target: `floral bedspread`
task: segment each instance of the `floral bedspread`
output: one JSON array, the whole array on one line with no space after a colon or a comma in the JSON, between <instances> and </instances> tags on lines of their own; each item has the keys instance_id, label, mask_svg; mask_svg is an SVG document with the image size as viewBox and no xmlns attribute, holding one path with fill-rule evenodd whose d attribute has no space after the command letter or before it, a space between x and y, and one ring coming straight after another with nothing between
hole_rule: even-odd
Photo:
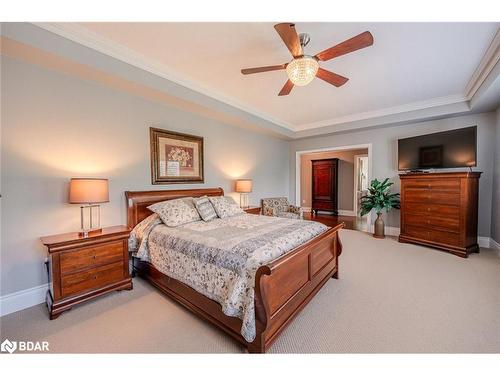
<instances>
[{"instance_id":1,"label":"floral bedspread","mask_svg":"<svg viewBox=\"0 0 500 375\"><path fill-rule=\"evenodd\" d=\"M161 272L186 284L202 294L220 303L224 314L240 318L243 322L241 332L242 336L250 343L254 340L256 332L255 326L254 293L255 275L259 266L270 262L327 230L326 225L316 222L256 215L245 213L223 219L215 219L209 222L199 221L172 228L162 224L157 215L152 215L139 224L131 234L130 243L131 251L137 249L135 256L151 263Z\"/></svg>"}]
</instances>

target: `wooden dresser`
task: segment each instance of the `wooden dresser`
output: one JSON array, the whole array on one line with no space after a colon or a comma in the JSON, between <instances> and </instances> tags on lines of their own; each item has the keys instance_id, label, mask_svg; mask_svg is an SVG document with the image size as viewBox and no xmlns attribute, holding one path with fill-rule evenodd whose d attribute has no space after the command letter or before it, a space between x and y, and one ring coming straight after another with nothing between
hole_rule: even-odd
<instances>
[{"instance_id":1,"label":"wooden dresser","mask_svg":"<svg viewBox=\"0 0 500 375\"><path fill-rule=\"evenodd\" d=\"M129 273L128 239L130 231L125 225L105 228L98 232L90 233L87 238L82 237L78 232L42 237L41 241L47 247L49 258L48 266L49 282L49 289L46 300L50 315L50 319L55 319L63 312L70 309L75 305L101 295L117 290L132 289L132 282Z\"/></svg>"},{"instance_id":2,"label":"wooden dresser","mask_svg":"<svg viewBox=\"0 0 500 375\"><path fill-rule=\"evenodd\" d=\"M470 252L479 252L477 241L478 197L479 178L482 172L452 172L448 173L412 173L400 175L401 185L401 230L399 238L399 242L408 242L421 244L445 250L462 257L467 257Z\"/></svg>"},{"instance_id":3,"label":"wooden dresser","mask_svg":"<svg viewBox=\"0 0 500 375\"><path fill-rule=\"evenodd\" d=\"M338 214L338 167L339 163L337 158L330 159L312 160L312 212L316 214L319 211L328 211L336 215Z\"/></svg>"}]
</instances>

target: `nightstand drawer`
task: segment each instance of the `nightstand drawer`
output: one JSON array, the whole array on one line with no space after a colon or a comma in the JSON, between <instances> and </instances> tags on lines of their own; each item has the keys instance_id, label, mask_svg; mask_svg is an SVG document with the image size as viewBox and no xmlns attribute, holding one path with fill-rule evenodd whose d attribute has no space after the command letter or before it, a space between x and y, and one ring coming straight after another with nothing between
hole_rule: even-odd
<instances>
[{"instance_id":1,"label":"nightstand drawer","mask_svg":"<svg viewBox=\"0 0 500 375\"><path fill-rule=\"evenodd\" d=\"M67 297L84 291L98 288L124 279L124 268L122 261L98 267L85 271L76 273L69 275L63 276L61 281L62 297Z\"/></svg>"},{"instance_id":2,"label":"nightstand drawer","mask_svg":"<svg viewBox=\"0 0 500 375\"><path fill-rule=\"evenodd\" d=\"M123 241L119 240L101 245L96 245L77 250L63 252L60 257L61 271L63 275L96 266L117 262L123 260Z\"/></svg>"}]
</instances>

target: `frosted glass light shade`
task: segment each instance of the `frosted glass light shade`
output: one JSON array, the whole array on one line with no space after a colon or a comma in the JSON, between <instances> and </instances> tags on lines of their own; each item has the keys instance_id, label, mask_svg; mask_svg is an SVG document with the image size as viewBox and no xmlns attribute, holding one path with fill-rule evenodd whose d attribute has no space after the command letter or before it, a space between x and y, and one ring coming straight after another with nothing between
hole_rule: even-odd
<instances>
[{"instance_id":1,"label":"frosted glass light shade","mask_svg":"<svg viewBox=\"0 0 500 375\"><path fill-rule=\"evenodd\" d=\"M318 61L314 58L310 56L305 56L293 60L287 65L286 70L287 74L291 82L295 85L300 86L304 86L310 83L314 78L319 68Z\"/></svg>"},{"instance_id":2,"label":"frosted glass light shade","mask_svg":"<svg viewBox=\"0 0 500 375\"><path fill-rule=\"evenodd\" d=\"M235 189L236 192L241 193L248 193L252 192L252 190L253 184L251 179L239 179L241 180L236 180Z\"/></svg>"},{"instance_id":3,"label":"frosted glass light shade","mask_svg":"<svg viewBox=\"0 0 500 375\"><path fill-rule=\"evenodd\" d=\"M72 178L70 182L69 203L88 204L109 202L109 195L108 180L104 179Z\"/></svg>"}]
</instances>

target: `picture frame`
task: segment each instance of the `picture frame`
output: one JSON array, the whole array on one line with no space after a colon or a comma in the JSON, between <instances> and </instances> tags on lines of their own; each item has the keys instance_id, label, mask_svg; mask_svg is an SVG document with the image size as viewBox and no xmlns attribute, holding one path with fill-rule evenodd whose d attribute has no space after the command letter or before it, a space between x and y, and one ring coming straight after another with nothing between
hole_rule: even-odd
<instances>
[{"instance_id":1,"label":"picture frame","mask_svg":"<svg viewBox=\"0 0 500 375\"><path fill-rule=\"evenodd\" d=\"M161 184L204 183L203 145L204 141L203 137L150 127L150 143L151 171L152 185Z\"/></svg>"}]
</instances>

